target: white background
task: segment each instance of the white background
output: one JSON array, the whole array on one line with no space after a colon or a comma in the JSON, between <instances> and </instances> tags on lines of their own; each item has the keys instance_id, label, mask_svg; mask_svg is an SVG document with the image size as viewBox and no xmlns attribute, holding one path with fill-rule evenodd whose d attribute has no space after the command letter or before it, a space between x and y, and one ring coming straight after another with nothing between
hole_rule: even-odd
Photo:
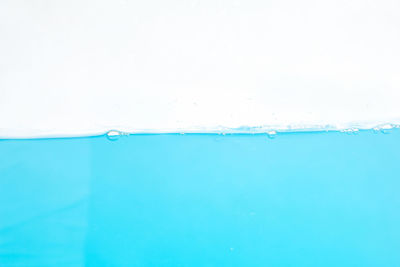
<instances>
[{"instance_id":1,"label":"white background","mask_svg":"<svg viewBox=\"0 0 400 267\"><path fill-rule=\"evenodd\" d=\"M312 1L214 0L192 1L175 0L45 1L2 0L0 4L0 137L64 136L100 133L110 130L157 132L210 131L223 127L262 126L269 128L297 128L330 125L338 128L400 122L400 1L378 0Z\"/></svg>"}]
</instances>

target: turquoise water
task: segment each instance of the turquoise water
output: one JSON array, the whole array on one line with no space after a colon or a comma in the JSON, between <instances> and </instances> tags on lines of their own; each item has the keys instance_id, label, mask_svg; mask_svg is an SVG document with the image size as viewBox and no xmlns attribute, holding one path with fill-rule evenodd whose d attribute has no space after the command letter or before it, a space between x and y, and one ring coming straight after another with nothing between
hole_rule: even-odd
<instances>
[{"instance_id":1,"label":"turquoise water","mask_svg":"<svg viewBox=\"0 0 400 267\"><path fill-rule=\"evenodd\" d=\"M122 136L113 142L104 136L79 138L20 140L0 140L0 266L255 266L400 266L400 129L395 129L386 134L367 131L351 134L337 132L279 133L273 140L262 134L237 134L227 135L205 134L149 134Z\"/></svg>"}]
</instances>

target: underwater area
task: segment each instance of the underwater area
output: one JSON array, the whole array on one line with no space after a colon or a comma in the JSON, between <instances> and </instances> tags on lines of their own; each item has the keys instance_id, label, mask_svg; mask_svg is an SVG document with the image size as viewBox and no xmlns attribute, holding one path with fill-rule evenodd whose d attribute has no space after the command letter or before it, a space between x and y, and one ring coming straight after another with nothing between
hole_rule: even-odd
<instances>
[{"instance_id":1,"label":"underwater area","mask_svg":"<svg viewBox=\"0 0 400 267\"><path fill-rule=\"evenodd\" d=\"M268 134L154 134L105 135L87 137L31 139L0 139L0 266L263 266L400 266L400 128L390 130L295 132Z\"/></svg>"}]
</instances>

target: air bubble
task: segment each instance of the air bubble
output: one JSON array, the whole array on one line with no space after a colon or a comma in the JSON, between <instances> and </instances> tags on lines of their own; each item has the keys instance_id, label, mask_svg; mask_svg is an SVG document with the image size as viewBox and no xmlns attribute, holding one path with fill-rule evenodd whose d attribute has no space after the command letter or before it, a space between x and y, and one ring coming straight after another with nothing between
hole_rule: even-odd
<instances>
[{"instance_id":1,"label":"air bubble","mask_svg":"<svg viewBox=\"0 0 400 267\"><path fill-rule=\"evenodd\" d=\"M268 138L273 139L276 137L277 133L276 131L272 130L273 131L268 131L267 134Z\"/></svg>"},{"instance_id":2,"label":"air bubble","mask_svg":"<svg viewBox=\"0 0 400 267\"><path fill-rule=\"evenodd\" d=\"M106 133L106 135L107 139L111 141L115 141L119 139L122 134L122 132L115 130L111 130Z\"/></svg>"}]
</instances>

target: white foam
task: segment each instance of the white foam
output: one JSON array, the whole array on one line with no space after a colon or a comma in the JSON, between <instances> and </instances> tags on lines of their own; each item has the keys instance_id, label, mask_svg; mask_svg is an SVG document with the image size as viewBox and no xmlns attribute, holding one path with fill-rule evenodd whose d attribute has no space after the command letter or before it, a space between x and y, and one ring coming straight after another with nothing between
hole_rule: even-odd
<instances>
[{"instance_id":1,"label":"white foam","mask_svg":"<svg viewBox=\"0 0 400 267\"><path fill-rule=\"evenodd\" d=\"M157 0L143 1L35 1L3 0L0 5L0 137L12 138L95 135L114 129L125 132L256 132L312 130L331 130L372 128L385 124L400 124L400 53L399 16L400 2L385 0L357 1L263 1L259 0L237 1L206 0L202 1Z\"/></svg>"}]
</instances>

